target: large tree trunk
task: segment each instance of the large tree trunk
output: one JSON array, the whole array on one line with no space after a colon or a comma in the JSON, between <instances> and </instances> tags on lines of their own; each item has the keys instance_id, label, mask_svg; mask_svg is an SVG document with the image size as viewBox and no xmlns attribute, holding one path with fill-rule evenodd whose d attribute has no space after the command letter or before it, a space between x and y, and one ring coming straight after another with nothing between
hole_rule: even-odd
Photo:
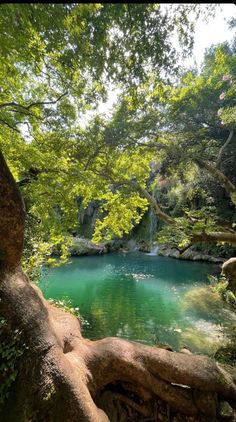
<instances>
[{"instance_id":1,"label":"large tree trunk","mask_svg":"<svg viewBox=\"0 0 236 422\"><path fill-rule=\"evenodd\" d=\"M4 160L1 155L0 180L2 192L7 192L8 196L1 199L0 227L4 227L4 220L6 225L4 233L8 237L2 239L3 250L0 268L0 284L1 314L5 316L12 328L18 327L22 331L27 348L21 359L18 376L0 419L9 422L47 421L52 422L140 421L144 420L163 421L185 421L189 420L210 422L218 420L219 402L226 399L232 406L236 406L236 387L233 377L208 357L174 352L147 346L117 338L107 338L102 340L92 341L82 338L79 321L72 315L50 305L43 297L39 289L31 284L18 265L22 249L23 231L23 208L20 196Z\"/></svg>"}]
</instances>

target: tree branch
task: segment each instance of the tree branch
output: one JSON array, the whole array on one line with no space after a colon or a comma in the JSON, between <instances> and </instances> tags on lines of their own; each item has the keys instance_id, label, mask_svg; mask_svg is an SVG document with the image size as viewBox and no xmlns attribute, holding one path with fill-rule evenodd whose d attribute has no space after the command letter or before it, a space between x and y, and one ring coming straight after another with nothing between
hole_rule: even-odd
<instances>
[{"instance_id":1,"label":"tree branch","mask_svg":"<svg viewBox=\"0 0 236 422\"><path fill-rule=\"evenodd\" d=\"M164 222L171 225L176 225L176 223L174 219L162 211L162 210L155 199L155 198L150 195L147 190L141 187L137 182L129 180L124 180L122 181L114 184L114 186L127 185L132 187L139 191L142 196L147 199L149 203L154 209L156 213L157 217L158 217Z\"/></svg>"},{"instance_id":2,"label":"tree branch","mask_svg":"<svg viewBox=\"0 0 236 422\"><path fill-rule=\"evenodd\" d=\"M226 232L211 232L207 233L193 234L191 238L191 244L193 244L201 241L210 242L226 242L232 245L236 245L236 232L235 234Z\"/></svg>"},{"instance_id":3,"label":"tree branch","mask_svg":"<svg viewBox=\"0 0 236 422\"><path fill-rule=\"evenodd\" d=\"M66 93L61 94L56 100L52 101L38 102L34 102L30 104L27 106L25 106L21 104L14 102L2 103L0 104L0 108L9 107L9 106L14 107L19 107L27 111L31 108L37 106L46 105L55 104L59 101L65 96L69 93L68 92L64 92Z\"/></svg>"},{"instance_id":4,"label":"tree branch","mask_svg":"<svg viewBox=\"0 0 236 422\"><path fill-rule=\"evenodd\" d=\"M20 130L15 127L11 125L6 121L2 119L0 119L0 122L3 122L1 123L5 125L12 130L16 131L16 132L21 134Z\"/></svg>"},{"instance_id":5,"label":"tree branch","mask_svg":"<svg viewBox=\"0 0 236 422\"><path fill-rule=\"evenodd\" d=\"M222 157L224 151L230 142L233 137L234 133L234 132L235 131L231 130L229 135L224 145L221 147L217 158L216 165L217 169L219 167Z\"/></svg>"}]
</instances>

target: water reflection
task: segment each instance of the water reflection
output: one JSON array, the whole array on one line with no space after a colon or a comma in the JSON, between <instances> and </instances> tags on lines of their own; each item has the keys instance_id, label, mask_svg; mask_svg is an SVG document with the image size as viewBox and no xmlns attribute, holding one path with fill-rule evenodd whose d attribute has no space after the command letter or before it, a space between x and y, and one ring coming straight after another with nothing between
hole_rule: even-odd
<instances>
[{"instance_id":1,"label":"water reflection","mask_svg":"<svg viewBox=\"0 0 236 422\"><path fill-rule=\"evenodd\" d=\"M47 285L42 286L46 297L60 298L66 296L70 298L74 306L79 306L81 314L90 324L84 326L84 336L93 339L108 336L118 336L150 344L165 342L170 344L176 351L185 345L198 352L210 353L215 344L224 341L223 330L223 324L231 318L230 313L224 313L222 303L217 297L209 295L209 287L207 287L207 274L214 272L215 266L205 263L185 262L163 257L150 256L140 253L134 254L113 254L100 256L73 258L70 265L52 269L49 274Z\"/></svg>"}]
</instances>

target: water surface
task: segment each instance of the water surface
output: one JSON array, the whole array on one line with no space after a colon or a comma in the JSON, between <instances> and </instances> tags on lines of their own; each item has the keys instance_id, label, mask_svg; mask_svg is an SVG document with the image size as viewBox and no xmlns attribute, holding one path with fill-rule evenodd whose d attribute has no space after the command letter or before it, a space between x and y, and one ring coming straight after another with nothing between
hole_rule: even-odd
<instances>
[{"instance_id":1,"label":"water surface","mask_svg":"<svg viewBox=\"0 0 236 422\"><path fill-rule=\"evenodd\" d=\"M167 343L177 350L184 346L190 347L192 351L200 353L210 353L218 347L224 340L225 326L236 322L233 314L227 310L215 295L210 292L207 275L216 273L218 267L213 264L177 260L165 257L154 256L138 252L139 253L120 253L97 256L72 258L69 264L56 268L50 269L46 278L42 280L41 287L46 297L58 299L65 297L70 299L73 306L80 308L80 313L87 322L83 326L83 335L91 339L101 338L107 336L117 336L148 344Z\"/></svg>"}]
</instances>

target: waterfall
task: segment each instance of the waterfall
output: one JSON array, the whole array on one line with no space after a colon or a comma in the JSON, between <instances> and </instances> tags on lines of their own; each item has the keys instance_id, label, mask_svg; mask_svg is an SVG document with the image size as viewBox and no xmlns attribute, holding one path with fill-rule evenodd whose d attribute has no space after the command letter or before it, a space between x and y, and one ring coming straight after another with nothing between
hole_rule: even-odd
<instances>
[{"instance_id":1,"label":"waterfall","mask_svg":"<svg viewBox=\"0 0 236 422\"><path fill-rule=\"evenodd\" d=\"M138 250L137 242L133 239L130 239L127 243L127 247L130 252L133 252Z\"/></svg>"},{"instance_id":2,"label":"waterfall","mask_svg":"<svg viewBox=\"0 0 236 422\"><path fill-rule=\"evenodd\" d=\"M157 255L157 253L159 248L160 247L155 244L155 236L157 228L157 219L156 214L152 206L149 209L149 235L148 240L150 251L147 255L151 255L153 256Z\"/></svg>"},{"instance_id":3,"label":"waterfall","mask_svg":"<svg viewBox=\"0 0 236 422\"><path fill-rule=\"evenodd\" d=\"M160 246L156 245L152 247L150 252L145 255L147 255L156 256L158 252L159 248L159 247Z\"/></svg>"},{"instance_id":4,"label":"waterfall","mask_svg":"<svg viewBox=\"0 0 236 422\"><path fill-rule=\"evenodd\" d=\"M98 213L98 207L97 207L93 209L92 218L91 217L91 222L92 234L94 231L96 222Z\"/></svg>"},{"instance_id":5,"label":"waterfall","mask_svg":"<svg viewBox=\"0 0 236 422\"><path fill-rule=\"evenodd\" d=\"M149 242L150 250L151 252L154 246L154 237L156 232L157 224L157 219L156 214L152 207L150 207L149 212Z\"/></svg>"}]
</instances>

